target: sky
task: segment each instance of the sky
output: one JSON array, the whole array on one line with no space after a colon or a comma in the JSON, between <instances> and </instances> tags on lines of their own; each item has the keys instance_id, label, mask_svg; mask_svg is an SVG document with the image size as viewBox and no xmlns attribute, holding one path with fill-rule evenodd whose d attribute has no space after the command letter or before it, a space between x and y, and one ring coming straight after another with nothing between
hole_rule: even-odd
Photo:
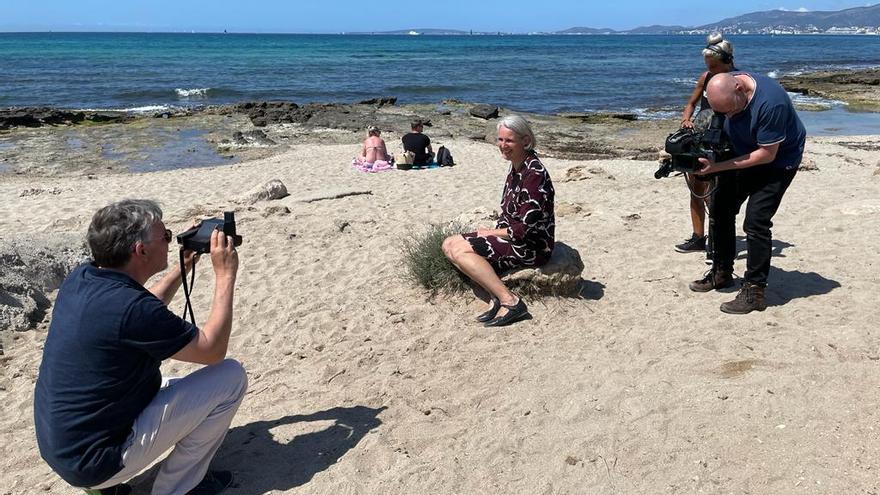
<instances>
[{"instance_id":1,"label":"sky","mask_svg":"<svg viewBox=\"0 0 880 495\"><path fill-rule=\"evenodd\" d=\"M755 11L780 9L817 11L842 9L870 5L877 2L837 0L746 0L722 2L702 0L619 0L614 2L583 0L408 0L324 0L237 0L0 0L0 31L78 31L249 32L314 33L363 32L407 29L432 28L521 33L562 30L577 26L622 30L654 24L696 26Z\"/></svg>"}]
</instances>

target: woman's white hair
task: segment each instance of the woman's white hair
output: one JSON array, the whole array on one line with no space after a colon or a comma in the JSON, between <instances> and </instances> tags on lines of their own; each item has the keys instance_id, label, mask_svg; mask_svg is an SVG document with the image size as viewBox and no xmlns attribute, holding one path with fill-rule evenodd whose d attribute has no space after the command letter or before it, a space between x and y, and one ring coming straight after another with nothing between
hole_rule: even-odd
<instances>
[{"instance_id":1,"label":"woman's white hair","mask_svg":"<svg viewBox=\"0 0 880 495\"><path fill-rule=\"evenodd\" d=\"M729 55L729 56L732 61L734 54L733 43L723 39L722 33L713 33L708 35L706 41L707 47L702 50L703 56L719 60L723 59L723 55L715 50L720 50ZM716 49L708 48L713 45Z\"/></svg>"},{"instance_id":2,"label":"woman's white hair","mask_svg":"<svg viewBox=\"0 0 880 495\"><path fill-rule=\"evenodd\" d=\"M497 132L502 126L514 132L519 138L527 141L525 149L530 150L534 150L536 144L536 139L532 130L526 119L518 115L508 115L501 118L496 127Z\"/></svg>"}]
</instances>

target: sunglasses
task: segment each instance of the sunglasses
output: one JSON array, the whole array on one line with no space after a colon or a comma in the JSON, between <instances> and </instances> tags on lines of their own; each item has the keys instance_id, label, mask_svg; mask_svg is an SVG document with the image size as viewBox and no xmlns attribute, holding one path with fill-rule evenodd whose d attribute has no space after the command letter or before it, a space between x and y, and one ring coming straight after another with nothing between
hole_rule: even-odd
<instances>
[{"instance_id":1,"label":"sunglasses","mask_svg":"<svg viewBox=\"0 0 880 495\"><path fill-rule=\"evenodd\" d=\"M173 238L173 235L171 230L169 229L165 229L163 236L161 238L165 240L166 243L170 243ZM149 242L155 239L150 239L146 241L143 242Z\"/></svg>"}]
</instances>

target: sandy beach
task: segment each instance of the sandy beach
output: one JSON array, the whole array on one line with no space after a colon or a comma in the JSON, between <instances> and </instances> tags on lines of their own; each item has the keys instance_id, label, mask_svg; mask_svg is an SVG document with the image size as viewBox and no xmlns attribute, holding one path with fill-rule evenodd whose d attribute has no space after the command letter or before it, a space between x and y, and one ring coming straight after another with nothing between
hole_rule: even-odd
<instances>
[{"instance_id":1,"label":"sandy beach","mask_svg":"<svg viewBox=\"0 0 880 495\"><path fill-rule=\"evenodd\" d=\"M238 482L229 494L656 494L661 493L880 494L880 340L876 329L880 259L880 183L877 136L808 138L806 158L814 166L797 174L774 221L774 251L766 311L742 316L723 315L717 307L736 292L693 294L686 286L707 268L699 255L680 255L671 248L689 233L686 189L682 178L654 180L656 161L545 159L556 188L557 239L579 250L585 265L581 297L529 301L534 319L492 331L472 321L481 308L469 295L431 297L404 277L400 240L432 223L483 219L497 206L507 166L491 144L461 137L435 139L452 150L457 167L363 174L349 165L363 136L349 132L330 143L293 144L274 156L222 166L143 173L102 173L59 176L28 173L0 175L0 238L10 240L84 234L93 211L125 196L160 200L168 227L179 233L194 217L234 210L243 236L230 355L248 370L249 391L213 466L234 471ZM37 452L32 415L33 391L49 316L35 330L2 333L4 345L0 366L0 494L80 494L52 473ZM233 199L271 179L280 179L291 193L286 198L243 206ZM209 262L200 264L192 302L198 319L206 318L213 284ZM135 479L136 494L149 493L150 473ZM172 376L195 367L171 362L162 371ZM736 275L744 271L744 243L740 229ZM563 180L572 168L583 168L584 180ZM182 312L180 293L171 308Z\"/></svg>"}]
</instances>

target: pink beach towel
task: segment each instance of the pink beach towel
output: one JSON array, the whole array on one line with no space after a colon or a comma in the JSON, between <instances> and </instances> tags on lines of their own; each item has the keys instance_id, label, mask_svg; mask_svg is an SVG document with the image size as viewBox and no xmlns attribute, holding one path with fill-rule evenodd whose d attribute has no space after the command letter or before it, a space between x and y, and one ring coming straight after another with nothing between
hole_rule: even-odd
<instances>
[{"instance_id":1,"label":"pink beach towel","mask_svg":"<svg viewBox=\"0 0 880 495\"><path fill-rule=\"evenodd\" d=\"M390 162L382 160L378 160L372 163L366 162L359 158L354 158L352 161L352 166L359 170L363 172L378 172L388 170L392 170L393 166Z\"/></svg>"}]
</instances>

